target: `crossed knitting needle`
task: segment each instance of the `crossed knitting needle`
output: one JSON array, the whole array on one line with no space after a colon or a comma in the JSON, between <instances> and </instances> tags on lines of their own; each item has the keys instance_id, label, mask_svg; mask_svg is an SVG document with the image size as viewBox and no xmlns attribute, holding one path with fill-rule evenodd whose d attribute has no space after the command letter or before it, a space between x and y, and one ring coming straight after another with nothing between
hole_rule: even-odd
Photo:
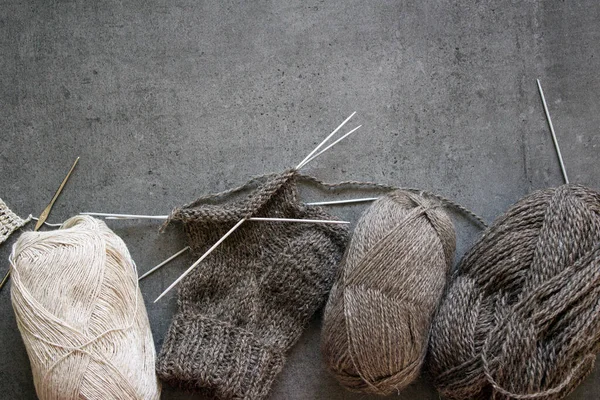
<instances>
[{"instance_id":1,"label":"crossed knitting needle","mask_svg":"<svg viewBox=\"0 0 600 400\"><path fill-rule=\"evenodd\" d=\"M84 215L104 217L108 220L146 219L151 220L167 220L169 215L148 215L126 214L100 213L85 212ZM306 223L334 223L345 224L349 222L343 221L319 220L300 219L280 218L264 218L255 217L248 220L261 221L301 222ZM377 197L370 197L366 198L350 199L344 200L328 201L310 202L304 204L311 206L319 206L345 204L347 204L374 201L378 199ZM188 245L181 250L171 256L149 270L138 278L139 281L147 277L181 255L190 250ZM55 224L59 226L61 224Z\"/></svg>"},{"instance_id":2,"label":"crossed knitting needle","mask_svg":"<svg viewBox=\"0 0 600 400\"><path fill-rule=\"evenodd\" d=\"M247 217L241 219L195 262L155 299L154 304L163 297L182 280L229 236L245 222L250 221L291 222L298 223L316 223L339 224L350 224L346 221L319 220L303 219L279 218L253 217ZM299 170L360 128L361 124L325 147L323 147L356 113L355 111L347 118L314 149L296 166L295 170ZM143 219L164 220L168 219L168 215L145 215L123 214L87 212L81 214L104 217L107 219ZM327 205L363 202L376 200L377 198L370 197L368 198L354 199L335 201L327 201L308 203L306 205ZM139 277L139 281L157 270L175 258L189 250L189 245Z\"/></svg>"}]
</instances>

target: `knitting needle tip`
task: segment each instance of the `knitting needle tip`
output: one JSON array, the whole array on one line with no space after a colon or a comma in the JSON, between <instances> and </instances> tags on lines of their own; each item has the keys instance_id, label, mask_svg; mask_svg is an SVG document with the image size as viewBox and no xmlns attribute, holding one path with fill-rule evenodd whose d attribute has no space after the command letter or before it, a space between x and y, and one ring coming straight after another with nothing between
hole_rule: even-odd
<instances>
[{"instance_id":1,"label":"knitting needle tip","mask_svg":"<svg viewBox=\"0 0 600 400\"><path fill-rule=\"evenodd\" d=\"M552 121L544 94L541 84L540 79L536 79L539 92L543 105L544 110L551 133L554 145L558 158L561 170L565 183L569 185L569 180L564 163L558 142Z\"/></svg>"},{"instance_id":2,"label":"knitting needle tip","mask_svg":"<svg viewBox=\"0 0 600 400\"><path fill-rule=\"evenodd\" d=\"M342 204L356 203L363 202L367 202L374 201L378 199L377 197L370 197L368 198L363 198L353 199L341 200L327 201L313 202L305 203L306 205L313 206L333 205Z\"/></svg>"},{"instance_id":3,"label":"knitting needle tip","mask_svg":"<svg viewBox=\"0 0 600 400\"><path fill-rule=\"evenodd\" d=\"M35 226L34 231L39 230L44 223L48 217L51 210L55 202L59 196L70 177L78 162L81 157L77 157L70 169L57 190L52 198L50 202L40 215L38 220Z\"/></svg>"},{"instance_id":4,"label":"knitting needle tip","mask_svg":"<svg viewBox=\"0 0 600 400\"><path fill-rule=\"evenodd\" d=\"M324 153L338 143L363 126L359 125L329 145L325 148L319 151L319 152L312 156L301 164L300 168L302 168L310 162L315 159L319 156Z\"/></svg>"},{"instance_id":5,"label":"knitting needle tip","mask_svg":"<svg viewBox=\"0 0 600 400\"><path fill-rule=\"evenodd\" d=\"M138 281L140 281L146 277L150 275L171 261L185 252L191 249L187 246L181 250L168 258L157 265L148 271L138 278Z\"/></svg>"},{"instance_id":6,"label":"knitting needle tip","mask_svg":"<svg viewBox=\"0 0 600 400\"><path fill-rule=\"evenodd\" d=\"M314 149L297 165L295 169L298 170L303 167L314 154L336 133L356 114L355 110L351 115L344 120L336 129L332 132Z\"/></svg>"}]
</instances>

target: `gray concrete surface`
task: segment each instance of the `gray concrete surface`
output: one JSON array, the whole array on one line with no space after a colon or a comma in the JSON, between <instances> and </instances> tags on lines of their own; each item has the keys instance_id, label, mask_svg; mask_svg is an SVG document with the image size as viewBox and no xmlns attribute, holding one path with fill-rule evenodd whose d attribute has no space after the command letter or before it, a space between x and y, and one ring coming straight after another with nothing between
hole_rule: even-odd
<instances>
[{"instance_id":1,"label":"gray concrete surface","mask_svg":"<svg viewBox=\"0 0 600 400\"><path fill-rule=\"evenodd\" d=\"M328 181L354 179L425 188L455 199L490 221L530 190L561 184L561 177L534 80L542 79L572 181L600 189L598 166L600 114L600 6L596 0L558 1L453 1L447 0L395 1L262 1L3 1L0 6L0 195L19 215L40 214L76 156L82 156L79 166L49 218L57 223L81 211L163 213L200 195L229 188L253 176L293 166L350 113L357 110L354 124L364 124L357 134L308 166L307 172ZM319 317L293 350L272 392L272 399L370 399L344 390L325 372L319 353ZM0 292L0 399L35 399L29 363L11 309L8 289ZM142 272L181 248L184 240L176 228L159 235L155 223L117 222L109 224L125 241ZM176 305L174 293L156 305L151 302L193 260L185 256L141 283L156 343L160 346ZM598 368L568 399L596 399L600 397ZM424 379L399 395L401 399L439 399L431 384ZM458 215L459 255L464 252L480 232ZM14 236L0 247L0 271L4 273ZM339 217L357 219L361 206L334 209ZM191 399L195 396L165 388L163 399ZM305 198L324 198L326 194L309 192Z\"/></svg>"}]
</instances>

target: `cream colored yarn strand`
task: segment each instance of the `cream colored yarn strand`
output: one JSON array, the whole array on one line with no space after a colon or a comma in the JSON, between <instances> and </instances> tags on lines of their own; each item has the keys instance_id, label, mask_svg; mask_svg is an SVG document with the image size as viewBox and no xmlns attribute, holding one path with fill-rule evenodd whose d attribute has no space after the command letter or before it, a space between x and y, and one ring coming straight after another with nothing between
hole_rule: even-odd
<instances>
[{"instance_id":1,"label":"cream colored yarn strand","mask_svg":"<svg viewBox=\"0 0 600 400\"><path fill-rule=\"evenodd\" d=\"M123 241L101 221L85 216L78 216L67 220L58 231L24 233L14 246L10 259L14 279L11 291L11 297L18 325L30 359L37 394L41 400L116 399L160 399L160 387L154 372L155 351L147 315L138 285L136 267Z\"/></svg>"}]
</instances>

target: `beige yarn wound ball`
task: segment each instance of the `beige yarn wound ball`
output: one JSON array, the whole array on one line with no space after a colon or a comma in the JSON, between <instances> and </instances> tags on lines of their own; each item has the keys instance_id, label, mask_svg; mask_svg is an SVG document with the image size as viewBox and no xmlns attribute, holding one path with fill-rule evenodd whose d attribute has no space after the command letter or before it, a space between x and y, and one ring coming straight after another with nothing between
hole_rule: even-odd
<instances>
[{"instance_id":1,"label":"beige yarn wound ball","mask_svg":"<svg viewBox=\"0 0 600 400\"><path fill-rule=\"evenodd\" d=\"M77 216L66 221L59 230L46 232L25 232L14 246L10 259L12 276L11 298L19 329L29 356L36 390L41 400L115 399L142 400L160 398L160 387L154 371L155 351L147 315L137 281L136 267L123 241L102 222L86 216Z\"/></svg>"},{"instance_id":2,"label":"beige yarn wound ball","mask_svg":"<svg viewBox=\"0 0 600 400\"><path fill-rule=\"evenodd\" d=\"M325 310L322 338L322 352L328 368L341 384L352 391L385 395L401 390L416 379L420 372L426 353L431 322L444 288L449 269L453 261L456 241L453 224L439 202L408 191L398 190L380 198L363 214L356 227Z\"/></svg>"}]
</instances>

